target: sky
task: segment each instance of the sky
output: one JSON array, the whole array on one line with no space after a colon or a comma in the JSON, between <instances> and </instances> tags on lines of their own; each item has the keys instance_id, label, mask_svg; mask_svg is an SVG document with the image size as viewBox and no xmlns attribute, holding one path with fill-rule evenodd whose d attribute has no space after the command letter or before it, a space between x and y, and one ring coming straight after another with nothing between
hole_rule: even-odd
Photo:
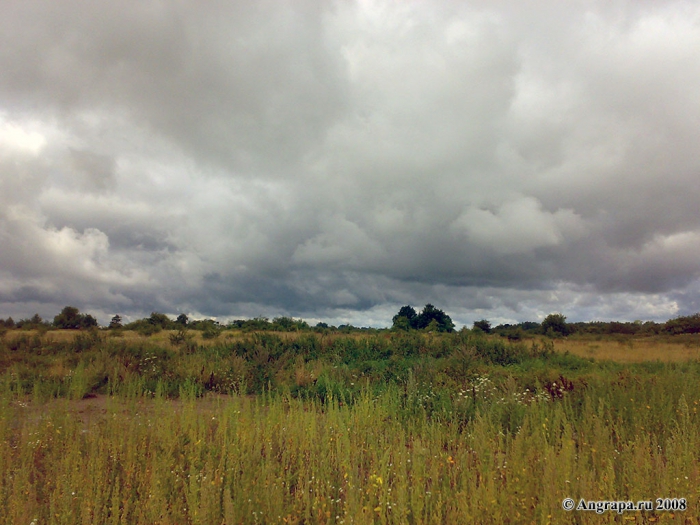
<instances>
[{"instance_id":1,"label":"sky","mask_svg":"<svg viewBox=\"0 0 700 525\"><path fill-rule=\"evenodd\" d=\"M158 312L220 319L284 316L359 326L388 326L400 306L433 304L448 313L459 327L484 318L495 324L542 320L548 313L561 312L570 320L664 320L700 310L700 2L627 0L319 1L4 0L0 20L0 317L53 316L70 304L106 323L115 313L130 321Z\"/></svg>"}]
</instances>

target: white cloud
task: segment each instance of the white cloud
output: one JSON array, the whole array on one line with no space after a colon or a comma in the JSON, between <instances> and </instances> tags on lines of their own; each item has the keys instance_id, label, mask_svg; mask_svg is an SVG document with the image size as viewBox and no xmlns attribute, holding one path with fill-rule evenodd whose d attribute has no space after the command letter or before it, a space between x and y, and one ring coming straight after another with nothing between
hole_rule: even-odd
<instances>
[{"instance_id":1,"label":"white cloud","mask_svg":"<svg viewBox=\"0 0 700 525\"><path fill-rule=\"evenodd\" d=\"M471 207L464 212L451 226L457 234L463 234L476 248L491 250L503 255L530 252L538 248L559 245L565 240L571 241L585 232L585 228L580 218L571 209L559 210L553 213L545 211L537 200L531 197L526 197L504 203L495 211Z\"/></svg>"},{"instance_id":2,"label":"white cloud","mask_svg":"<svg viewBox=\"0 0 700 525\"><path fill-rule=\"evenodd\" d=\"M46 138L38 131L32 129L28 126L24 127L16 123L9 122L0 116L0 156L3 151L26 153L33 155L37 155L46 144Z\"/></svg>"}]
</instances>

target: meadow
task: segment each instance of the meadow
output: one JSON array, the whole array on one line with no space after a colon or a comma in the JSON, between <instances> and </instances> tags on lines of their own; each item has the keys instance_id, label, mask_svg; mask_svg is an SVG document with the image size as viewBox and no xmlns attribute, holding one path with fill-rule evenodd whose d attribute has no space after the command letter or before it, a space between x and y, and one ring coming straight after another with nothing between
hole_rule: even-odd
<instances>
[{"instance_id":1,"label":"meadow","mask_svg":"<svg viewBox=\"0 0 700 525\"><path fill-rule=\"evenodd\" d=\"M23 331L5 331L0 350L0 522L18 524L126 523L130 524L343 523L700 523L700 368L698 340L691 337L658 339L533 339L515 342L469 331L450 334L380 332L375 334L251 333L228 331L210 339L166 331L146 337L126 331ZM564 511L562 501L566 498L593 500L661 500L664 510L624 512Z\"/></svg>"}]
</instances>

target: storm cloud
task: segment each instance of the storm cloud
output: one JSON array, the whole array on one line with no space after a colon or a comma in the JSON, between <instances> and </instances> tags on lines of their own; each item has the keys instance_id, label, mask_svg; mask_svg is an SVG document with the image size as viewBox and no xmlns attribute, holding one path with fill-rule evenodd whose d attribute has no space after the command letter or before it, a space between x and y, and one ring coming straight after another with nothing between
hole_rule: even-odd
<instances>
[{"instance_id":1,"label":"storm cloud","mask_svg":"<svg viewBox=\"0 0 700 525\"><path fill-rule=\"evenodd\" d=\"M158 311L221 318L287 315L337 323L386 326L400 305L434 303L461 324L484 318L497 322L535 320L559 310L573 320L662 320L700 310L700 59L700 5L690 1L392 2L388 1L186 2L65 0L5 2L0 34L0 316L54 315L69 303L106 321L116 312L130 319Z\"/></svg>"}]
</instances>

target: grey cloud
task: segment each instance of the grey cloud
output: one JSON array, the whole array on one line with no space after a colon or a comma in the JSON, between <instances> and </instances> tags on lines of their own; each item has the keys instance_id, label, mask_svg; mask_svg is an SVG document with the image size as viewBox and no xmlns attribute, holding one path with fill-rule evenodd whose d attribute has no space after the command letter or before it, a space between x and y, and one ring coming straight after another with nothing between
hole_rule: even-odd
<instances>
[{"instance_id":1,"label":"grey cloud","mask_svg":"<svg viewBox=\"0 0 700 525\"><path fill-rule=\"evenodd\" d=\"M69 149L71 169L73 174L81 179L84 189L99 191L113 188L115 181L115 172L116 164L115 160L112 156L99 154L85 150Z\"/></svg>"},{"instance_id":2,"label":"grey cloud","mask_svg":"<svg viewBox=\"0 0 700 525\"><path fill-rule=\"evenodd\" d=\"M253 171L256 176L284 171L298 162L342 109L342 62L336 59L338 50L330 47L324 34L322 3L310 2L296 6L267 2L220 4L163 4L136 2L117 4L76 0L60 6L51 2L14 3L11 16L6 17L8 51L1 61L7 66L3 92L11 104L27 109L27 98L41 101L46 110L63 113L96 108L111 111L125 111L133 121L161 132L201 161L218 160L239 172Z\"/></svg>"},{"instance_id":3,"label":"grey cloud","mask_svg":"<svg viewBox=\"0 0 700 525\"><path fill-rule=\"evenodd\" d=\"M224 317L289 314L317 319L389 322L398 305L434 303L467 325L481 316L506 321L540 318L556 309L573 318L665 318L694 309L700 271L698 252L700 151L698 145L700 69L693 52L700 40L700 10L693 2L610 2L586 6L544 0L527 7L520 2L436 2L390 4L375 2L114 3L73 0L59 4L44 1L10 2L0 23L0 240L0 314L74 301L107 315L116 309L129 316L157 310Z\"/></svg>"}]
</instances>

